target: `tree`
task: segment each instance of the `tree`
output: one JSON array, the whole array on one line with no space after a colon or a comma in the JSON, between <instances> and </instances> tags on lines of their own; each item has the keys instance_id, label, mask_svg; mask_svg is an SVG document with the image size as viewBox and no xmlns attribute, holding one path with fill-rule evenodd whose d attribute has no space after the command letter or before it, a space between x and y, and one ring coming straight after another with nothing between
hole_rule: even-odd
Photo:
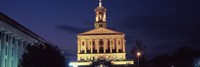
<instances>
[{"instance_id":1,"label":"tree","mask_svg":"<svg viewBox=\"0 0 200 67\"><path fill-rule=\"evenodd\" d=\"M142 40L138 39L135 41L135 44L132 49L131 51L134 57L135 61L138 60L137 53L138 52L142 53L141 54L139 58L140 62L139 60L140 66L141 67L145 67L146 63L145 49L146 49L145 45L144 45ZM137 61L137 63L138 63L138 62Z\"/></svg>"},{"instance_id":2,"label":"tree","mask_svg":"<svg viewBox=\"0 0 200 67\"><path fill-rule=\"evenodd\" d=\"M175 66L176 67L192 67L193 65L193 63L195 59L196 58L200 56L200 52L189 47L185 46L186 47L182 47L177 50L173 55L173 62Z\"/></svg>"},{"instance_id":3,"label":"tree","mask_svg":"<svg viewBox=\"0 0 200 67\"><path fill-rule=\"evenodd\" d=\"M144 46L143 41L139 39L138 38L135 42L135 44L132 49L132 51L131 49L132 54L136 56L137 52L140 52L144 54L146 46L145 48L145 44Z\"/></svg>"},{"instance_id":4,"label":"tree","mask_svg":"<svg viewBox=\"0 0 200 67\"><path fill-rule=\"evenodd\" d=\"M177 51L176 50L172 56L168 55L161 55L157 56L151 61L153 65L153 67L168 67L172 66L177 67L193 67L194 63L194 60L199 57L200 57L200 53L199 51L186 46L179 48Z\"/></svg>"},{"instance_id":5,"label":"tree","mask_svg":"<svg viewBox=\"0 0 200 67\"><path fill-rule=\"evenodd\" d=\"M20 60L20 64L24 67L65 67L66 63L65 65L65 59L63 55L62 54L61 50L56 46L49 43L47 43L41 44L37 43L34 45L29 45L25 48L26 50L23 55L22 58L22 60Z\"/></svg>"}]
</instances>

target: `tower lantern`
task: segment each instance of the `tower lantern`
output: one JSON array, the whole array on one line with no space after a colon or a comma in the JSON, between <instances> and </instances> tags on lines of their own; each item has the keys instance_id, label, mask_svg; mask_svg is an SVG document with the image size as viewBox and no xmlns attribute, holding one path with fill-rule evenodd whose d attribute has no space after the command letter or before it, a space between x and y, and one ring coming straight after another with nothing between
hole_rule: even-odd
<instances>
[{"instance_id":1,"label":"tower lantern","mask_svg":"<svg viewBox=\"0 0 200 67\"><path fill-rule=\"evenodd\" d=\"M96 15L95 23L94 24L95 28L102 28L100 27L106 28L107 25L106 20L106 7L105 9L102 5L102 0L99 0L99 6L95 9Z\"/></svg>"}]
</instances>

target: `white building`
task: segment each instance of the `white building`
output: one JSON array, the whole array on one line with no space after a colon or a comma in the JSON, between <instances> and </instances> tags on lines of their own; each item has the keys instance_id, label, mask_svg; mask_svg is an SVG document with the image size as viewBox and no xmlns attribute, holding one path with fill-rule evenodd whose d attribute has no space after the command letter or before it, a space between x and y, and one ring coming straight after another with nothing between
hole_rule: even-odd
<instances>
[{"instance_id":1,"label":"white building","mask_svg":"<svg viewBox=\"0 0 200 67\"><path fill-rule=\"evenodd\" d=\"M200 67L200 58L196 58L194 61L194 67Z\"/></svg>"},{"instance_id":2,"label":"white building","mask_svg":"<svg viewBox=\"0 0 200 67\"><path fill-rule=\"evenodd\" d=\"M20 59L27 44L31 44L41 42L45 42L45 39L42 38L28 29L23 26L10 18L2 13L0 11L0 67L18 67L19 62L19 58Z\"/></svg>"}]
</instances>

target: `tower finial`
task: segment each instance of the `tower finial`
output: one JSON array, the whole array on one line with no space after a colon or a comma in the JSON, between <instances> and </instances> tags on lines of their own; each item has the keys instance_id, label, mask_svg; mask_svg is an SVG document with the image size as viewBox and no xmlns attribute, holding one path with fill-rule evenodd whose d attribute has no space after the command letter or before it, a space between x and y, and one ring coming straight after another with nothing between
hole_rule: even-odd
<instances>
[{"instance_id":1,"label":"tower finial","mask_svg":"<svg viewBox=\"0 0 200 67\"><path fill-rule=\"evenodd\" d=\"M99 0L99 7L103 6L102 5L102 0Z\"/></svg>"}]
</instances>

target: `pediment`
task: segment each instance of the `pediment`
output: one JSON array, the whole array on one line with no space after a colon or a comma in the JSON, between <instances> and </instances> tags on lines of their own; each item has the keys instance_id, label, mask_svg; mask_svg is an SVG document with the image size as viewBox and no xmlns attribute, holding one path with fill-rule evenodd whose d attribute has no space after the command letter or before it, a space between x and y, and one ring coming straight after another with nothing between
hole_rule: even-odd
<instances>
[{"instance_id":1,"label":"pediment","mask_svg":"<svg viewBox=\"0 0 200 67\"><path fill-rule=\"evenodd\" d=\"M82 33L78 34L81 35L112 35L119 34L117 35L122 34L123 34L125 33L118 32L110 29L104 28L96 28L98 29L93 29L89 31Z\"/></svg>"}]
</instances>

